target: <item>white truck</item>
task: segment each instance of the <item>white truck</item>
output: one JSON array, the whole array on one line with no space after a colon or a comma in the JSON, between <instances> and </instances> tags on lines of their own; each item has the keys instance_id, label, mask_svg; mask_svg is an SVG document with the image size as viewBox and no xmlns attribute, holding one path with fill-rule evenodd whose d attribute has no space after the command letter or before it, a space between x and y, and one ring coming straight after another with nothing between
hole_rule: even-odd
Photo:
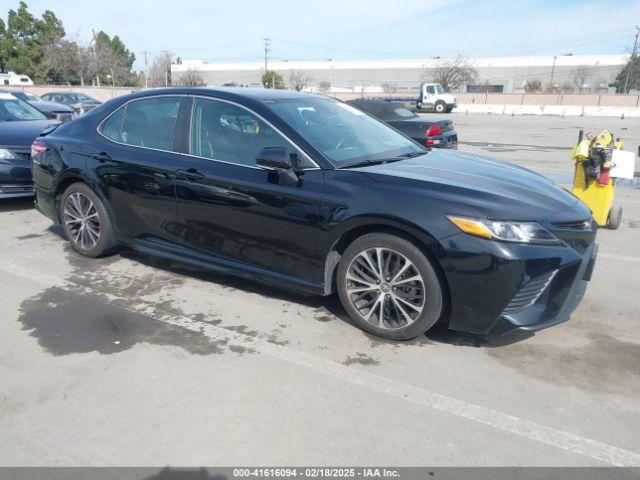
<instances>
[{"instance_id":1,"label":"white truck","mask_svg":"<svg viewBox=\"0 0 640 480\"><path fill-rule=\"evenodd\" d=\"M5 86L16 86L20 85L25 86L32 86L33 82L28 75L23 75L17 74L14 72L10 71L6 73L0 73L0 87Z\"/></svg>"},{"instance_id":2,"label":"white truck","mask_svg":"<svg viewBox=\"0 0 640 480\"><path fill-rule=\"evenodd\" d=\"M438 83L424 83L420 86L420 90L416 104L416 108L418 111L423 110L434 111L438 113L449 113L456 105L456 97L449 93L446 93L443 87Z\"/></svg>"}]
</instances>

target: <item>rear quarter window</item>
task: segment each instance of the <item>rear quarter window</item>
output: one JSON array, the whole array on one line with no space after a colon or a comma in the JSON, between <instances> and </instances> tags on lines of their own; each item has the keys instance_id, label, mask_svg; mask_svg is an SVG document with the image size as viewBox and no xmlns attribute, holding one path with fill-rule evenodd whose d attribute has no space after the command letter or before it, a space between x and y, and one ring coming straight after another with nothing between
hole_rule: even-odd
<instances>
[{"instance_id":1,"label":"rear quarter window","mask_svg":"<svg viewBox=\"0 0 640 480\"><path fill-rule=\"evenodd\" d=\"M121 106L117 111L110 115L102 125L100 130L103 135L112 140L117 142L121 142L121 130L122 122L124 115L125 108Z\"/></svg>"}]
</instances>

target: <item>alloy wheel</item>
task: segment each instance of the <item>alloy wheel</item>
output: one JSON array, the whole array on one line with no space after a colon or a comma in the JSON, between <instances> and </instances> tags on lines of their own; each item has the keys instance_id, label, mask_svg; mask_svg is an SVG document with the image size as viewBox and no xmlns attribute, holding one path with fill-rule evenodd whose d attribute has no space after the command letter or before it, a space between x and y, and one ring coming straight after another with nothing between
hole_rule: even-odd
<instances>
[{"instance_id":1,"label":"alloy wheel","mask_svg":"<svg viewBox=\"0 0 640 480\"><path fill-rule=\"evenodd\" d=\"M64 220L67 230L75 244L83 250L91 250L96 247L100 238L100 220L98 212L93 202L85 195L79 192L74 192L69 195L66 200L64 210Z\"/></svg>"},{"instance_id":2,"label":"alloy wheel","mask_svg":"<svg viewBox=\"0 0 640 480\"><path fill-rule=\"evenodd\" d=\"M407 327L418 319L425 306L425 284L422 276L415 265L405 256L390 248L377 247L364 250L353 259L347 270L346 288L349 299L357 312L364 320L379 328L391 330Z\"/></svg>"}]
</instances>

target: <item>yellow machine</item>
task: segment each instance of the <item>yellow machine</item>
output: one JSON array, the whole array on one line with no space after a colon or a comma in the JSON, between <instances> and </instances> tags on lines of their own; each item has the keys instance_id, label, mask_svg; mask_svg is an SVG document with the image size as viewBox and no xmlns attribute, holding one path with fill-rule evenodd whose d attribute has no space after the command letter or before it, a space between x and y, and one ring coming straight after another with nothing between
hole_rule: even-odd
<instances>
[{"instance_id":1,"label":"yellow machine","mask_svg":"<svg viewBox=\"0 0 640 480\"><path fill-rule=\"evenodd\" d=\"M599 226L617 230L621 222L622 214L622 207L614 205L615 187L615 180L609 176L612 165L611 161L613 149L623 150L623 143L620 139L614 140L613 136L607 129L594 136L588 136L583 140L583 134L581 130L578 143L572 151L572 157L575 162L575 167L573 189L573 194L579 198L592 210L594 219Z\"/></svg>"}]
</instances>

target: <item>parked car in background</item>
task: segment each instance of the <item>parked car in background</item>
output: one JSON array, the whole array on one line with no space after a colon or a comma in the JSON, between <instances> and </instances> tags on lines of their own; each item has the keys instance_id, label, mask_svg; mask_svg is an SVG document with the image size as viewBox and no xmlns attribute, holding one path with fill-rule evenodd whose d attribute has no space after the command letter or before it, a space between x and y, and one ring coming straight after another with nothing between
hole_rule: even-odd
<instances>
[{"instance_id":1,"label":"parked car in background","mask_svg":"<svg viewBox=\"0 0 640 480\"><path fill-rule=\"evenodd\" d=\"M52 124L59 123L46 118L44 114L29 104L5 92L0 92L0 198L33 196L33 187L31 163L32 144L35 139Z\"/></svg>"},{"instance_id":2,"label":"parked car in background","mask_svg":"<svg viewBox=\"0 0 640 480\"><path fill-rule=\"evenodd\" d=\"M29 76L25 75L17 74L12 71L5 73L0 73L0 86L16 86L20 85L25 86L32 86L33 82Z\"/></svg>"},{"instance_id":3,"label":"parked car in background","mask_svg":"<svg viewBox=\"0 0 640 480\"><path fill-rule=\"evenodd\" d=\"M58 103L66 105L74 109L75 113L79 116L102 104L103 103L83 93L73 92L51 92L41 95L41 98L46 101Z\"/></svg>"},{"instance_id":4,"label":"parked car in background","mask_svg":"<svg viewBox=\"0 0 640 480\"><path fill-rule=\"evenodd\" d=\"M580 200L542 175L510 163L452 150L428 149L353 106L328 97L281 90L236 88L174 88L149 90L116 98L68 124L63 124L34 142L33 170L38 210L61 225L73 249L90 258L107 255L123 244L140 252L319 295L337 292L349 316L365 331L391 339L409 339L422 334L442 318L453 329L480 334L536 331L567 320L581 300L592 271L597 250L591 212Z\"/></svg>"},{"instance_id":5,"label":"parked car in background","mask_svg":"<svg viewBox=\"0 0 640 480\"><path fill-rule=\"evenodd\" d=\"M436 120L418 115L406 108L403 103L378 100L359 99L347 102L384 121L422 145L440 148L458 148L458 135L451 120Z\"/></svg>"},{"instance_id":6,"label":"parked car in background","mask_svg":"<svg viewBox=\"0 0 640 480\"><path fill-rule=\"evenodd\" d=\"M39 97L31 93L22 91L7 91L7 93L11 93L15 97L25 101L39 110L48 117L46 118L55 119L63 123L71 120L76 116L74 111L72 108L62 104L45 101Z\"/></svg>"},{"instance_id":7,"label":"parked car in background","mask_svg":"<svg viewBox=\"0 0 640 480\"><path fill-rule=\"evenodd\" d=\"M438 83L424 83L421 84L418 97L416 101L416 107L418 111L423 110L433 111L437 113L450 113L456 106L456 99L451 93L446 93L443 87Z\"/></svg>"}]
</instances>

